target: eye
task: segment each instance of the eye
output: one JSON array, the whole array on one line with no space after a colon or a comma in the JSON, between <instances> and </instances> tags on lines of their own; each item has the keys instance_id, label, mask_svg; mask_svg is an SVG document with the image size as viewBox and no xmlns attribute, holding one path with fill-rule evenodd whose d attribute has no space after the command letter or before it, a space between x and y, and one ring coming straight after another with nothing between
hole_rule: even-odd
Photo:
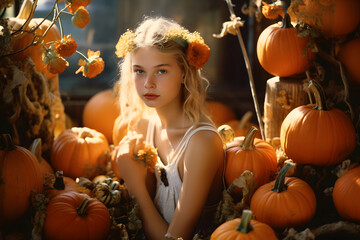
<instances>
[{"instance_id":1,"label":"eye","mask_svg":"<svg viewBox=\"0 0 360 240\"><path fill-rule=\"evenodd\" d=\"M134 69L134 73L138 74L139 75L143 74L145 72L143 70L139 69Z\"/></svg>"},{"instance_id":2,"label":"eye","mask_svg":"<svg viewBox=\"0 0 360 240\"><path fill-rule=\"evenodd\" d=\"M161 70L158 70L157 74L161 75L167 73L167 71L163 69L159 69Z\"/></svg>"}]
</instances>

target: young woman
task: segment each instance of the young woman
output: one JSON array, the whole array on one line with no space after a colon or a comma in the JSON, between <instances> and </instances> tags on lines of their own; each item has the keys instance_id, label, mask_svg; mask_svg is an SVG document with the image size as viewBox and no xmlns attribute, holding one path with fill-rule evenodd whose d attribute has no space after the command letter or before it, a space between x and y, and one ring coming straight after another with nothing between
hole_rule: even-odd
<instances>
[{"instance_id":1,"label":"young woman","mask_svg":"<svg viewBox=\"0 0 360 240\"><path fill-rule=\"evenodd\" d=\"M129 30L121 36L117 46L116 54L122 58L121 67L121 77L116 87L119 91L121 114L124 124L128 125L128 135L124 137L117 147L116 159L119 171L130 193L134 195L139 205L145 233L147 239L175 239L180 237L184 239L191 239L195 233L209 235L215 229L214 222L214 216L224 188L223 176L225 155L221 138L205 111L205 92L208 81L201 76L201 69L210 56L209 48L197 32L192 33L171 20L160 17L145 19L138 27L135 32ZM143 146L154 146L157 150L157 161L153 174L145 164L134 157ZM155 188L150 187L153 179Z\"/></svg>"}]
</instances>

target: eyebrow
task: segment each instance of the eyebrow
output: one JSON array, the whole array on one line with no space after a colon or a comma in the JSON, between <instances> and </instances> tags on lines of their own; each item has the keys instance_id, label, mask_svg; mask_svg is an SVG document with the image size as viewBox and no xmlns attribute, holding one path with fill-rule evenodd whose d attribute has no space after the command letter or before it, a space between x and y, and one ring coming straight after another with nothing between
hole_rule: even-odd
<instances>
[{"instance_id":1,"label":"eyebrow","mask_svg":"<svg viewBox=\"0 0 360 240\"><path fill-rule=\"evenodd\" d=\"M161 64L154 66L154 68L164 67L171 66L170 64ZM140 65L133 65L133 68L144 68Z\"/></svg>"}]
</instances>

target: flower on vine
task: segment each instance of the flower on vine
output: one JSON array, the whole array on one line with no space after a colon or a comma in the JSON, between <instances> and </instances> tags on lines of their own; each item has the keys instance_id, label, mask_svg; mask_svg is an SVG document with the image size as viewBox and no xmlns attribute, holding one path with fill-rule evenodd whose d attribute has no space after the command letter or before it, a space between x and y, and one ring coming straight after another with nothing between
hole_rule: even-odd
<instances>
[{"instance_id":1,"label":"flower on vine","mask_svg":"<svg viewBox=\"0 0 360 240\"><path fill-rule=\"evenodd\" d=\"M135 35L132 31L128 29L125 33L121 35L117 44L116 45L116 49L115 54L119 57L125 57L127 53L128 52L135 48L135 45L133 41Z\"/></svg>"},{"instance_id":2,"label":"flower on vine","mask_svg":"<svg viewBox=\"0 0 360 240\"><path fill-rule=\"evenodd\" d=\"M148 168L150 172L154 172L154 170L157 160L158 155L157 154L157 148L155 148L152 146L145 146L144 148L139 150L137 154L135 154L135 158L138 160L143 161Z\"/></svg>"},{"instance_id":3,"label":"flower on vine","mask_svg":"<svg viewBox=\"0 0 360 240\"><path fill-rule=\"evenodd\" d=\"M81 59L79 60L78 65L81 66L76 72L77 75L79 72L83 72L83 76L89 78L93 78L99 74L104 70L105 65L103 60L100 56L100 51L95 52L89 49L87 55L88 55L87 59L85 56L85 60Z\"/></svg>"},{"instance_id":4,"label":"flower on vine","mask_svg":"<svg viewBox=\"0 0 360 240\"><path fill-rule=\"evenodd\" d=\"M71 19L73 24L77 27L80 28L84 28L88 24L90 20L90 16L88 11L83 7L81 5L81 8L80 6L72 17Z\"/></svg>"},{"instance_id":5,"label":"flower on vine","mask_svg":"<svg viewBox=\"0 0 360 240\"><path fill-rule=\"evenodd\" d=\"M58 56L65 57L69 57L73 55L73 53L75 53L77 48L77 44L75 40L71 36L71 34L70 34L66 36L64 34L63 39L60 40L55 42L54 44L55 48L55 52Z\"/></svg>"},{"instance_id":6,"label":"flower on vine","mask_svg":"<svg viewBox=\"0 0 360 240\"><path fill-rule=\"evenodd\" d=\"M46 65L47 70L53 74L58 74L62 73L69 64L64 58L57 55L54 50L50 48L51 49L47 49L45 54L43 58L43 60Z\"/></svg>"},{"instance_id":7,"label":"flower on vine","mask_svg":"<svg viewBox=\"0 0 360 240\"><path fill-rule=\"evenodd\" d=\"M66 0L65 3L65 5L68 9L70 13L74 13L81 7L86 7L89 3L90 5L91 0Z\"/></svg>"},{"instance_id":8,"label":"flower on vine","mask_svg":"<svg viewBox=\"0 0 360 240\"><path fill-rule=\"evenodd\" d=\"M279 17L279 14L282 17L284 17L284 12L282 7L274 4L267 4L266 2L262 2L263 6L262 7L262 14L263 14L265 18L270 19L275 19Z\"/></svg>"}]
</instances>

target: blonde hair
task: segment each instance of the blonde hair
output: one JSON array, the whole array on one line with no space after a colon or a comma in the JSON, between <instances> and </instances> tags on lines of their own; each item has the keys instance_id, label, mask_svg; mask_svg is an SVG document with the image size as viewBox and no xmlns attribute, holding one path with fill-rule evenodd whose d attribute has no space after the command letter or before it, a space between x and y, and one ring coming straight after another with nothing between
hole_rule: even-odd
<instances>
[{"instance_id":1,"label":"blonde hair","mask_svg":"<svg viewBox=\"0 0 360 240\"><path fill-rule=\"evenodd\" d=\"M166 40L166 34L169 29L182 29L180 25L172 20L160 16L155 18L145 18L143 22L138 26L134 33L133 43L136 47L130 51L133 51L138 48L149 46L156 47L160 52L172 54L176 59L178 64L184 73L184 86L182 89L183 108L184 112L194 125L198 124L202 115L207 115L205 108L206 90L209 84L208 80L202 76L200 69L198 70L188 62L185 48L180 44L172 40ZM137 95L132 77L131 54L127 54L119 64L120 70L120 79L115 85L115 90L118 94L120 103L121 117L128 118L136 112L139 116L135 119L138 119L154 112L154 110L147 107Z\"/></svg>"}]
</instances>

